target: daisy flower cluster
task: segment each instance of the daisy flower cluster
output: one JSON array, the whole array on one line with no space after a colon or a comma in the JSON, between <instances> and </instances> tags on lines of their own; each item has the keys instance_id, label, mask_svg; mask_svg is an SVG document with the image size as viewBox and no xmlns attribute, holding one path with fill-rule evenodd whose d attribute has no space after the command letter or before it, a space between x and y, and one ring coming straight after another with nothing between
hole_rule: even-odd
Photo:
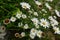
<instances>
[{"instance_id":1,"label":"daisy flower cluster","mask_svg":"<svg viewBox=\"0 0 60 40\"><path fill-rule=\"evenodd\" d=\"M16 27L17 30L20 30L19 32L15 32L14 36L15 38L24 38L24 37L28 37L32 39L35 39L35 37L38 37L40 39L40 38L43 38L43 33L50 31L52 29L53 32L52 33L55 35L55 34L59 34L60 35L60 29L59 26L60 24L59 21L57 19L60 18L60 13L59 10L53 7L53 5L51 5L53 3L54 0L46 0L43 2L44 1L34 0L34 2L29 3L27 0L26 0L27 2L25 2L23 1L23 2L20 2L19 7L20 7L20 9L18 7L17 10L14 11L14 12L11 13L11 16L9 15L9 18L7 18L3 20L3 25L7 26L7 27L12 27L13 30L14 30L13 26ZM0 32L4 32L5 31L5 28L4 27L0 28ZM33 5L33 3L35 4ZM36 5L34 6L34 5ZM50 2L50 3L49 3ZM18 29L17 28L18 28Z\"/></svg>"}]
</instances>

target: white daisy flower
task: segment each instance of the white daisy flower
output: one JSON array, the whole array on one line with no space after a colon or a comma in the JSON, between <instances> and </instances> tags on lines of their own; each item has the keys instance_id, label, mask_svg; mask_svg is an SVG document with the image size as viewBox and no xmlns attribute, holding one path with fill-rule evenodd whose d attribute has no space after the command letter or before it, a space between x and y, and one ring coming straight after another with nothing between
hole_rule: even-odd
<instances>
[{"instance_id":1,"label":"white daisy flower","mask_svg":"<svg viewBox=\"0 0 60 40\"><path fill-rule=\"evenodd\" d=\"M17 13L16 16L19 20L21 16L21 13Z\"/></svg>"},{"instance_id":2,"label":"white daisy flower","mask_svg":"<svg viewBox=\"0 0 60 40\"><path fill-rule=\"evenodd\" d=\"M45 3L45 5L49 10L52 9L50 5L47 3Z\"/></svg>"},{"instance_id":3,"label":"white daisy flower","mask_svg":"<svg viewBox=\"0 0 60 40\"><path fill-rule=\"evenodd\" d=\"M51 16L48 17L49 20L53 20L53 17Z\"/></svg>"},{"instance_id":4,"label":"white daisy flower","mask_svg":"<svg viewBox=\"0 0 60 40\"><path fill-rule=\"evenodd\" d=\"M46 28L47 26L49 29L50 24L49 23L46 19L40 19L40 25Z\"/></svg>"},{"instance_id":5,"label":"white daisy flower","mask_svg":"<svg viewBox=\"0 0 60 40\"><path fill-rule=\"evenodd\" d=\"M31 34L36 35L37 31L36 29L32 28L30 32Z\"/></svg>"},{"instance_id":6,"label":"white daisy flower","mask_svg":"<svg viewBox=\"0 0 60 40\"><path fill-rule=\"evenodd\" d=\"M15 17L12 17L11 16L10 21L15 22L16 20L16 18Z\"/></svg>"},{"instance_id":7,"label":"white daisy flower","mask_svg":"<svg viewBox=\"0 0 60 40\"><path fill-rule=\"evenodd\" d=\"M38 16L38 13L36 12L33 13L35 14L33 15Z\"/></svg>"},{"instance_id":8,"label":"white daisy flower","mask_svg":"<svg viewBox=\"0 0 60 40\"><path fill-rule=\"evenodd\" d=\"M21 35L23 38L25 36L25 32L22 32Z\"/></svg>"},{"instance_id":9,"label":"white daisy flower","mask_svg":"<svg viewBox=\"0 0 60 40\"><path fill-rule=\"evenodd\" d=\"M22 18L24 19L28 17L24 14L22 14Z\"/></svg>"},{"instance_id":10,"label":"white daisy flower","mask_svg":"<svg viewBox=\"0 0 60 40\"><path fill-rule=\"evenodd\" d=\"M49 19L51 24L53 27L59 24L57 20L55 20L52 16L48 16L50 17L47 19Z\"/></svg>"},{"instance_id":11,"label":"white daisy flower","mask_svg":"<svg viewBox=\"0 0 60 40\"><path fill-rule=\"evenodd\" d=\"M26 9L30 9L31 6L27 3L26 2L22 2L19 4L23 7L22 8Z\"/></svg>"},{"instance_id":12,"label":"white daisy flower","mask_svg":"<svg viewBox=\"0 0 60 40\"><path fill-rule=\"evenodd\" d=\"M24 29L28 29L29 28L28 24L25 24L24 27Z\"/></svg>"},{"instance_id":13,"label":"white daisy flower","mask_svg":"<svg viewBox=\"0 0 60 40\"><path fill-rule=\"evenodd\" d=\"M42 37L42 33L44 33L40 30L38 32L37 30L37 35L40 39Z\"/></svg>"},{"instance_id":14,"label":"white daisy flower","mask_svg":"<svg viewBox=\"0 0 60 40\"><path fill-rule=\"evenodd\" d=\"M36 26L39 22L37 18L33 18L31 19Z\"/></svg>"},{"instance_id":15,"label":"white daisy flower","mask_svg":"<svg viewBox=\"0 0 60 40\"><path fill-rule=\"evenodd\" d=\"M34 2L38 5L42 5L42 3L38 1L36 1Z\"/></svg>"},{"instance_id":16,"label":"white daisy flower","mask_svg":"<svg viewBox=\"0 0 60 40\"><path fill-rule=\"evenodd\" d=\"M53 21L50 21L52 26L54 27L55 26L59 24L56 20L51 20Z\"/></svg>"},{"instance_id":17,"label":"white daisy flower","mask_svg":"<svg viewBox=\"0 0 60 40\"><path fill-rule=\"evenodd\" d=\"M35 35L31 34L30 33L30 38L33 39L35 38Z\"/></svg>"},{"instance_id":18,"label":"white daisy flower","mask_svg":"<svg viewBox=\"0 0 60 40\"><path fill-rule=\"evenodd\" d=\"M35 38L37 31L36 29L32 28L30 32L30 38L33 39Z\"/></svg>"},{"instance_id":19,"label":"white daisy flower","mask_svg":"<svg viewBox=\"0 0 60 40\"><path fill-rule=\"evenodd\" d=\"M55 10L56 15L59 17L60 17L60 12L57 10Z\"/></svg>"},{"instance_id":20,"label":"white daisy flower","mask_svg":"<svg viewBox=\"0 0 60 40\"><path fill-rule=\"evenodd\" d=\"M53 27L53 29L55 32L53 33L57 34L60 34L60 31L58 27Z\"/></svg>"}]
</instances>

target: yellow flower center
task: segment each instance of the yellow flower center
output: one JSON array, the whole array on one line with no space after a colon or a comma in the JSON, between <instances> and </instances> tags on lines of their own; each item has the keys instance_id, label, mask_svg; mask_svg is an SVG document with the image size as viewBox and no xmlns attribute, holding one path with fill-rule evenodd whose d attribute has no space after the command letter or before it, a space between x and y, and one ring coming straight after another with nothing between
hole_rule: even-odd
<instances>
[{"instance_id":1,"label":"yellow flower center","mask_svg":"<svg viewBox=\"0 0 60 40\"><path fill-rule=\"evenodd\" d=\"M25 9L28 7L24 6Z\"/></svg>"},{"instance_id":2,"label":"yellow flower center","mask_svg":"<svg viewBox=\"0 0 60 40\"><path fill-rule=\"evenodd\" d=\"M41 24L46 25L46 23L44 22Z\"/></svg>"},{"instance_id":3,"label":"yellow flower center","mask_svg":"<svg viewBox=\"0 0 60 40\"><path fill-rule=\"evenodd\" d=\"M41 35L41 33L37 33L40 35Z\"/></svg>"},{"instance_id":4,"label":"yellow flower center","mask_svg":"<svg viewBox=\"0 0 60 40\"><path fill-rule=\"evenodd\" d=\"M35 32L35 30L32 31Z\"/></svg>"}]
</instances>

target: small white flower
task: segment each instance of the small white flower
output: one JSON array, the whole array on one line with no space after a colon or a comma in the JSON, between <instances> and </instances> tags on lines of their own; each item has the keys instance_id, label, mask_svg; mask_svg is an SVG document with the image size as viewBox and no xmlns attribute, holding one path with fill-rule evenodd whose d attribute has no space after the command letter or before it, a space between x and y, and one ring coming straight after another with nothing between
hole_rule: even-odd
<instances>
[{"instance_id":1,"label":"small white flower","mask_svg":"<svg viewBox=\"0 0 60 40\"><path fill-rule=\"evenodd\" d=\"M25 32L22 32L21 35L23 38L25 36Z\"/></svg>"},{"instance_id":2,"label":"small white flower","mask_svg":"<svg viewBox=\"0 0 60 40\"><path fill-rule=\"evenodd\" d=\"M53 20L53 17L51 16L48 17L49 20Z\"/></svg>"},{"instance_id":3,"label":"small white flower","mask_svg":"<svg viewBox=\"0 0 60 40\"><path fill-rule=\"evenodd\" d=\"M25 24L24 27L24 29L28 29L29 28L28 24Z\"/></svg>"},{"instance_id":4,"label":"small white flower","mask_svg":"<svg viewBox=\"0 0 60 40\"><path fill-rule=\"evenodd\" d=\"M35 25L35 26L38 30L39 26L39 25Z\"/></svg>"},{"instance_id":5,"label":"small white flower","mask_svg":"<svg viewBox=\"0 0 60 40\"><path fill-rule=\"evenodd\" d=\"M51 20L53 21L50 21L52 26L54 27L55 26L59 24L56 20Z\"/></svg>"},{"instance_id":6,"label":"small white flower","mask_svg":"<svg viewBox=\"0 0 60 40\"><path fill-rule=\"evenodd\" d=\"M19 4L23 7L21 8L27 9L28 8L29 10L31 6L27 3L26 2L23 2Z\"/></svg>"},{"instance_id":7,"label":"small white flower","mask_svg":"<svg viewBox=\"0 0 60 40\"><path fill-rule=\"evenodd\" d=\"M49 29L50 24L49 23L46 19L40 19L40 25L46 28L47 26Z\"/></svg>"},{"instance_id":8,"label":"small white flower","mask_svg":"<svg viewBox=\"0 0 60 40\"><path fill-rule=\"evenodd\" d=\"M32 13L32 11L30 10L27 12Z\"/></svg>"},{"instance_id":9,"label":"small white flower","mask_svg":"<svg viewBox=\"0 0 60 40\"><path fill-rule=\"evenodd\" d=\"M6 31L6 30L5 26L0 26L0 32L3 33Z\"/></svg>"},{"instance_id":10,"label":"small white flower","mask_svg":"<svg viewBox=\"0 0 60 40\"><path fill-rule=\"evenodd\" d=\"M37 35L40 39L42 37L42 33L44 33L40 30L38 32L37 30Z\"/></svg>"},{"instance_id":11,"label":"small white flower","mask_svg":"<svg viewBox=\"0 0 60 40\"><path fill-rule=\"evenodd\" d=\"M22 14L22 18L24 19L28 17L24 14Z\"/></svg>"},{"instance_id":12,"label":"small white flower","mask_svg":"<svg viewBox=\"0 0 60 40\"><path fill-rule=\"evenodd\" d=\"M12 17L11 16L10 21L15 22L16 20L16 18L15 17Z\"/></svg>"},{"instance_id":13,"label":"small white flower","mask_svg":"<svg viewBox=\"0 0 60 40\"><path fill-rule=\"evenodd\" d=\"M33 13L35 14L33 15L38 16L38 13L36 12Z\"/></svg>"},{"instance_id":14,"label":"small white flower","mask_svg":"<svg viewBox=\"0 0 60 40\"><path fill-rule=\"evenodd\" d=\"M37 18L33 18L31 19L35 25L39 24L39 22Z\"/></svg>"},{"instance_id":15,"label":"small white flower","mask_svg":"<svg viewBox=\"0 0 60 40\"><path fill-rule=\"evenodd\" d=\"M21 16L21 14L19 13L17 13L16 16L19 20Z\"/></svg>"},{"instance_id":16,"label":"small white flower","mask_svg":"<svg viewBox=\"0 0 60 40\"><path fill-rule=\"evenodd\" d=\"M55 16L54 16L53 15L54 19L58 18Z\"/></svg>"},{"instance_id":17,"label":"small white flower","mask_svg":"<svg viewBox=\"0 0 60 40\"><path fill-rule=\"evenodd\" d=\"M53 29L55 32L53 33L57 34L60 34L60 31L58 27L53 27Z\"/></svg>"},{"instance_id":18,"label":"small white flower","mask_svg":"<svg viewBox=\"0 0 60 40\"><path fill-rule=\"evenodd\" d=\"M33 39L35 38L35 35L31 34L30 33L30 38Z\"/></svg>"},{"instance_id":19,"label":"small white flower","mask_svg":"<svg viewBox=\"0 0 60 40\"><path fill-rule=\"evenodd\" d=\"M3 23L6 25L10 23L10 19L7 19L3 20Z\"/></svg>"},{"instance_id":20,"label":"small white flower","mask_svg":"<svg viewBox=\"0 0 60 40\"><path fill-rule=\"evenodd\" d=\"M41 10L46 13L48 12L44 9Z\"/></svg>"},{"instance_id":21,"label":"small white flower","mask_svg":"<svg viewBox=\"0 0 60 40\"><path fill-rule=\"evenodd\" d=\"M36 35L37 31L36 29L32 28L30 32L31 34Z\"/></svg>"},{"instance_id":22,"label":"small white flower","mask_svg":"<svg viewBox=\"0 0 60 40\"><path fill-rule=\"evenodd\" d=\"M19 33L15 33L15 37L17 38L21 35Z\"/></svg>"},{"instance_id":23,"label":"small white flower","mask_svg":"<svg viewBox=\"0 0 60 40\"><path fill-rule=\"evenodd\" d=\"M56 15L59 17L60 17L60 14L58 10L55 10Z\"/></svg>"},{"instance_id":24,"label":"small white flower","mask_svg":"<svg viewBox=\"0 0 60 40\"><path fill-rule=\"evenodd\" d=\"M59 24L57 20L55 20L52 16L48 16L50 17L47 19L49 19L51 24L53 27Z\"/></svg>"},{"instance_id":25,"label":"small white flower","mask_svg":"<svg viewBox=\"0 0 60 40\"><path fill-rule=\"evenodd\" d=\"M6 34L6 30L5 26L0 26L0 38L3 39L4 39L4 37Z\"/></svg>"},{"instance_id":26,"label":"small white flower","mask_svg":"<svg viewBox=\"0 0 60 40\"><path fill-rule=\"evenodd\" d=\"M52 9L50 5L47 3L45 3L45 5L49 10Z\"/></svg>"},{"instance_id":27,"label":"small white flower","mask_svg":"<svg viewBox=\"0 0 60 40\"><path fill-rule=\"evenodd\" d=\"M36 1L34 2L38 5L42 5L42 3L38 1Z\"/></svg>"},{"instance_id":28,"label":"small white flower","mask_svg":"<svg viewBox=\"0 0 60 40\"><path fill-rule=\"evenodd\" d=\"M24 25L22 23L18 23L18 27L20 27Z\"/></svg>"},{"instance_id":29,"label":"small white flower","mask_svg":"<svg viewBox=\"0 0 60 40\"><path fill-rule=\"evenodd\" d=\"M45 0L51 2L54 0Z\"/></svg>"}]
</instances>

